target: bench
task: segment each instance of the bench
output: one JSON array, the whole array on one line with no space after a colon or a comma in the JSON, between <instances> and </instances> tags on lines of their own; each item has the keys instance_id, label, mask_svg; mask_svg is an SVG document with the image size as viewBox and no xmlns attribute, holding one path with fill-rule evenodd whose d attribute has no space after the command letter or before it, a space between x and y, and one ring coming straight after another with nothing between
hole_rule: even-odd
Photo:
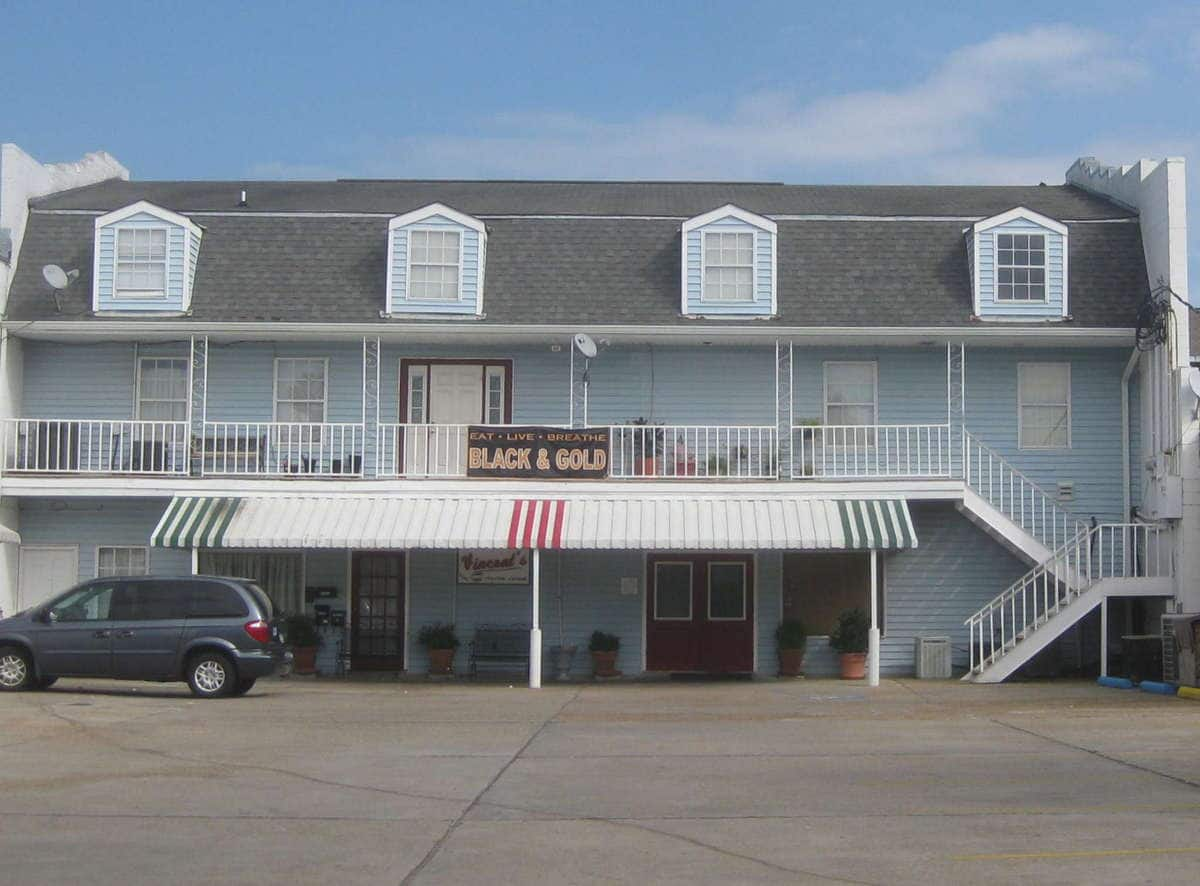
<instances>
[{"instance_id":1,"label":"bench","mask_svg":"<svg viewBox=\"0 0 1200 886\"><path fill-rule=\"evenodd\" d=\"M492 665L521 664L526 674L529 668L530 648L529 627L520 625L501 626L489 625L481 625L476 627L470 647L469 667L471 676L477 676L480 665Z\"/></svg>"}]
</instances>

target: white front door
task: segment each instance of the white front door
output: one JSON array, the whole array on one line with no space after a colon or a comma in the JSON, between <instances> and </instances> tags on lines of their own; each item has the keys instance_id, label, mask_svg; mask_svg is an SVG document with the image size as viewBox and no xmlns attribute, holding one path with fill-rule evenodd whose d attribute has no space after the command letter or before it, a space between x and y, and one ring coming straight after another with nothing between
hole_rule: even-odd
<instances>
[{"instance_id":1,"label":"white front door","mask_svg":"<svg viewBox=\"0 0 1200 886\"><path fill-rule=\"evenodd\" d=\"M38 604L71 587L78 582L78 549L74 546L39 546L21 545L19 554L17 608L23 610Z\"/></svg>"},{"instance_id":2,"label":"white front door","mask_svg":"<svg viewBox=\"0 0 1200 886\"><path fill-rule=\"evenodd\" d=\"M485 368L482 364L434 364L409 368L409 422L414 426L405 430L404 448L405 458L405 473L410 476L464 476L466 471L467 425L482 423Z\"/></svg>"}]
</instances>

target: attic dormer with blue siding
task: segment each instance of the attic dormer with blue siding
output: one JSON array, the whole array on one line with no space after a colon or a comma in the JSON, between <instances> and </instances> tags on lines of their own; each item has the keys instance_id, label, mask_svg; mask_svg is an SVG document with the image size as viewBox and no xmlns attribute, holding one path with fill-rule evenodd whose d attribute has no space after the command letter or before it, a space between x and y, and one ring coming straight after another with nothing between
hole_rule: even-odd
<instances>
[{"instance_id":1,"label":"attic dormer with blue siding","mask_svg":"<svg viewBox=\"0 0 1200 886\"><path fill-rule=\"evenodd\" d=\"M98 313L186 313L189 309L203 230L188 218L145 201L139 202L98 217L95 222L93 285L93 310Z\"/></svg>"},{"instance_id":2,"label":"attic dormer with blue siding","mask_svg":"<svg viewBox=\"0 0 1200 886\"><path fill-rule=\"evenodd\" d=\"M1068 229L1064 224L1022 207L1018 207L999 215L979 221L967 231L969 253L974 291L974 314L984 320L1060 320L1068 317Z\"/></svg>"},{"instance_id":3,"label":"attic dormer with blue siding","mask_svg":"<svg viewBox=\"0 0 1200 886\"><path fill-rule=\"evenodd\" d=\"M735 316L768 317L775 315L777 302L777 227L775 222L729 204L687 221L682 225L682 313L686 316Z\"/></svg>"},{"instance_id":4,"label":"attic dormer with blue siding","mask_svg":"<svg viewBox=\"0 0 1200 886\"><path fill-rule=\"evenodd\" d=\"M485 225L478 220L441 204L433 204L390 220L388 228L388 272L385 314L393 315L420 314L464 314L482 316L487 234Z\"/></svg>"}]
</instances>

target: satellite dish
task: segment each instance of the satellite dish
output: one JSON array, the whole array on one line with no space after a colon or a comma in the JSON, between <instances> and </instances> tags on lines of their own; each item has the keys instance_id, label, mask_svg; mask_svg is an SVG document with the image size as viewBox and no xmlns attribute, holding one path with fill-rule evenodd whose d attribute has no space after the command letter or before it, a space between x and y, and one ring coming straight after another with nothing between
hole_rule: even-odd
<instances>
[{"instance_id":1,"label":"satellite dish","mask_svg":"<svg viewBox=\"0 0 1200 886\"><path fill-rule=\"evenodd\" d=\"M55 290L63 290L79 276L79 271L75 269L69 272L65 271L59 266L55 264L46 264L42 269L43 276L47 283Z\"/></svg>"},{"instance_id":2,"label":"satellite dish","mask_svg":"<svg viewBox=\"0 0 1200 886\"><path fill-rule=\"evenodd\" d=\"M1192 367L1188 374L1188 384L1193 394L1200 400L1200 368Z\"/></svg>"},{"instance_id":3,"label":"satellite dish","mask_svg":"<svg viewBox=\"0 0 1200 886\"><path fill-rule=\"evenodd\" d=\"M589 359L594 358L597 353L597 346L591 337L584 333L577 333L573 339L574 344L585 357Z\"/></svg>"}]
</instances>

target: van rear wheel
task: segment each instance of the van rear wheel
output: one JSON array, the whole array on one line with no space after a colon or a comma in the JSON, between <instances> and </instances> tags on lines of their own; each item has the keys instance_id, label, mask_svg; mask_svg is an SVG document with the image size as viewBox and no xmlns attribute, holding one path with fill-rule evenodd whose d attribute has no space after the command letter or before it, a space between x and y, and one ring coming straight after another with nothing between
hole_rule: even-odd
<instances>
[{"instance_id":1,"label":"van rear wheel","mask_svg":"<svg viewBox=\"0 0 1200 886\"><path fill-rule=\"evenodd\" d=\"M220 652L206 651L195 654L189 661L186 673L187 681L194 695L204 698L211 698L227 696L234 692L237 684L236 672L229 658Z\"/></svg>"},{"instance_id":2,"label":"van rear wheel","mask_svg":"<svg viewBox=\"0 0 1200 886\"><path fill-rule=\"evenodd\" d=\"M13 646L2 646L0 650L0 690L7 691L20 691L30 688L34 682L33 667L32 662L27 652L19 647Z\"/></svg>"}]
</instances>

